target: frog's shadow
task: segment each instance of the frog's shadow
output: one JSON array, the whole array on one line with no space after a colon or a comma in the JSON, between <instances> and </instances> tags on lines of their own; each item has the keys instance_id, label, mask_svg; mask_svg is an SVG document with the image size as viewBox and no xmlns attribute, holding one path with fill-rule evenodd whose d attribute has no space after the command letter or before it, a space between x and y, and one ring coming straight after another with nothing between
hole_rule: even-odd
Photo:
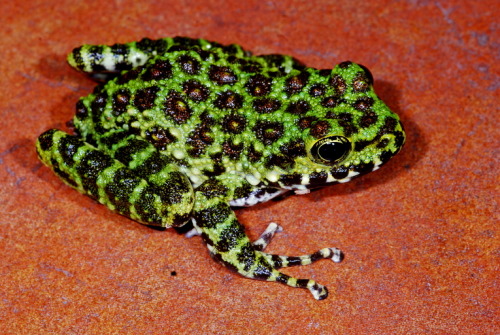
<instances>
[{"instance_id":1,"label":"frog's shadow","mask_svg":"<svg viewBox=\"0 0 500 335\"><path fill-rule=\"evenodd\" d=\"M41 58L38 64L37 72L49 82L54 82L57 77L61 85L68 88L70 92L62 95L62 99L49 110L49 112L57 122L49 126L63 130L72 133L71 129L66 127L68 121L72 119L75 113L76 104L81 97L90 94L99 83L93 80L88 76L73 69L69 65L66 61L65 57L60 54L51 54Z\"/></svg>"}]
</instances>

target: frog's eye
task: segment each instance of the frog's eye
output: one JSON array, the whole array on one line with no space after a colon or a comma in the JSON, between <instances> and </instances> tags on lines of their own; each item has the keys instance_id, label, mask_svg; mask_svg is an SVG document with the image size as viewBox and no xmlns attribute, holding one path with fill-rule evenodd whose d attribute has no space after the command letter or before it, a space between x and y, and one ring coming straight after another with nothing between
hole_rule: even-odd
<instances>
[{"instance_id":1,"label":"frog's eye","mask_svg":"<svg viewBox=\"0 0 500 335\"><path fill-rule=\"evenodd\" d=\"M342 136L329 136L320 139L313 145L310 152L313 159L316 163L332 165L344 159L349 153L351 149L351 145L350 141L346 138Z\"/></svg>"}]
</instances>

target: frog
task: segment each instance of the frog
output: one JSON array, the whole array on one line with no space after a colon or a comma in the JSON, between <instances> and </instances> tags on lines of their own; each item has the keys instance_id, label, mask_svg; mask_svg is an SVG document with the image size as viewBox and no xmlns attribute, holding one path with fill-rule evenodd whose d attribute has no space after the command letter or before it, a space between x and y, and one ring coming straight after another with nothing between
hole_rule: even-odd
<instances>
[{"instance_id":1,"label":"frog","mask_svg":"<svg viewBox=\"0 0 500 335\"><path fill-rule=\"evenodd\" d=\"M272 222L257 239L252 242L235 213L235 209L254 205L291 194L305 194L323 187L346 182L378 169L400 151L405 141L405 134L400 118L374 93L372 73L365 66L349 61L342 62L329 69L308 67L292 56L277 54L255 55L236 44L224 44L203 39L176 37L153 39L145 38L136 42L108 45L83 45L74 49L67 57L69 65L99 82L92 93L77 102L75 117L68 123L73 132L51 129L40 135L35 143L38 156L63 182L116 212L142 224L163 229L191 226L190 235L200 235L213 259L244 277L308 289L316 300L328 297L328 289L312 279L295 278L279 270L290 266L307 265L326 258L338 263L345 255L337 248L324 248L308 255L290 256L267 253L266 248L276 232L282 231L282 226Z\"/></svg>"}]
</instances>

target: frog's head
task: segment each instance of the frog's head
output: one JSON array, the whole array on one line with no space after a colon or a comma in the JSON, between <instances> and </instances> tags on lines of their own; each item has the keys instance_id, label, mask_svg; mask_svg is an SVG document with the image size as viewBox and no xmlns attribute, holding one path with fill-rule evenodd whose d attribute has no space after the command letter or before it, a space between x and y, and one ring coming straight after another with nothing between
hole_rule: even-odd
<instances>
[{"instance_id":1,"label":"frog's head","mask_svg":"<svg viewBox=\"0 0 500 335\"><path fill-rule=\"evenodd\" d=\"M385 163L399 151L405 142L405 134L398 116L394 113L378 98L373 89L373 79L371 73L363 66L348 61L338 65L326 75L324 70L317 72L316 78L320 84L311 83L315 78L315 74L311 73L309 83L309 106L307 112L294 120L295 125L289 126L300 132L300 141L290 142L294 145L283 146L288 150L282 150L282 154L293 156L293 162L279 178L279 187L294 190L298 193L305 192L309 189L320 187L330 184L347 182L356 176L362 175L375 170ZM294 152L294 148L302 153Z\"/></svg>"}]
</instances>

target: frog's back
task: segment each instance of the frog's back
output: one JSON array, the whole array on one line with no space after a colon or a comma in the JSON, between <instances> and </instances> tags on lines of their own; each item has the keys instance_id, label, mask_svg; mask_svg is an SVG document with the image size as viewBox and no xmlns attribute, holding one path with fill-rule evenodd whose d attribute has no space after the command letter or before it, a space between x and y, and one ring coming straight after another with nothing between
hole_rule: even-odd
<instances>
[{"instance_id":1,"label":"frog's back","mask_svg":"<svg viewBox=\"0 0 500 335\"><path fill-rule=\"evenodd\" d=\"M74 125L81 136L87 141L105 150L131 134L138 135L152 143L159 151L178 160L181 165L202 166L207 173L216 174L229 169L240 169L261 160L265 146L276 148L273 152L275 156L281 151L291 151L298 145L292 139L302 131L297 125L297 121L307 104L298 97L285 104L284 97L299 92L316 70L306 68L290 56L277 55L253 56L237 45L224 46L209 41L183 38L136 42L137 51L122 51L124 61L134 55L141 60L154 48L156 54L143 65L134 68L96 88L93 93L78 102ZM103 58L100 64L94 64L88 59L84 60L79 54L103 54L106 58L106 51L102 49L90 51L83 46L74 50L70 57L70 64L84 71L105 73L127 68L126 64L105 67L107 62ZM286 164L276 157L270 164ZM113 51L116 58L116 47L110 46Z\"/></svg>"},{"instance_id":2,"label":"frog's back","mask_svg":"<svg viewBox=\"0 0 500 335\"><path fill-rule=\"evenodd\" d=\"M74 124L80 135L88 142L105 151L131 135L146 139L161 153L175 160L196 186L211 177L227 173L256 176L256 181L280 187L304 183L324 168L307 159L311 143L331 134L348 137L356 152L345 165L332 168L326 175L329 182L342 180L369 171L383 163L395 153L394 145L383 139L384 134L396 130L397 118L373 92L371 74L365 68L350 62L341 63L332 70L321 70L305 67L290 56L278 55L253 56L237 45L224 46L204 40L181 38L156 40L144 40L130 45L120 53L117 46L101 47L93 53L85 47L77 48L70 57L70 63L84 71L99 72L113 71L130 66L134 67L95 89L93 94L79 101ZM89 60L79 57L79 53L87 55L102 55ZM111 62L106 59L108 53L119 58ZM143 66L135 66L132 61L143 62L148 58ZM374 151L382 153L387 151L387 155L373 156ZM405 141L402 134L397 141ZM325 182L324 171L320 181Z\"/></svg>"}]
</instances>

